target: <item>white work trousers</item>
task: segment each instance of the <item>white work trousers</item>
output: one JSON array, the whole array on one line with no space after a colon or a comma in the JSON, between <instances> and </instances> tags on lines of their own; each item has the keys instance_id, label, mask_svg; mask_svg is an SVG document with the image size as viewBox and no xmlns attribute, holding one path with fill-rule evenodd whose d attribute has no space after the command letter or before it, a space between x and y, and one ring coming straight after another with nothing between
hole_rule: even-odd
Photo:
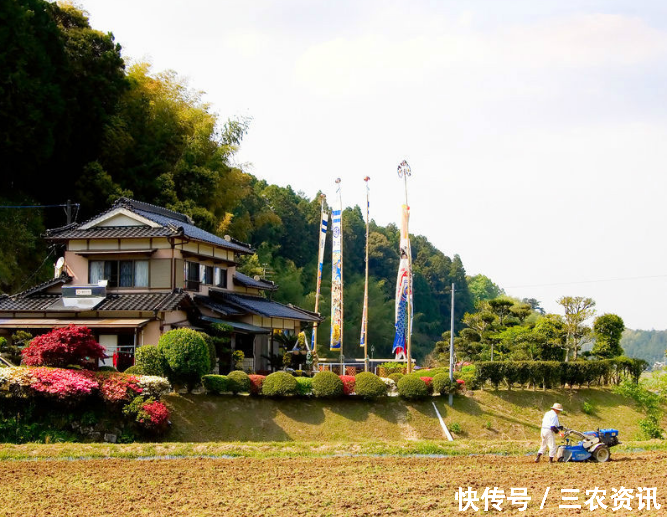
<instances>
[{"instance_id":1,"label":"white work trousers","mask_svg":"<svg viewBox=\"0 0 667 517\"><path fill-rule=\"evenodd\" d=\"M554 458L556 454L556 440L555 435L550 429L546 429L542 428L541 431L541 445L538 454L544 454L548 448L550 457Z\"/></svg>"}]
</instances>

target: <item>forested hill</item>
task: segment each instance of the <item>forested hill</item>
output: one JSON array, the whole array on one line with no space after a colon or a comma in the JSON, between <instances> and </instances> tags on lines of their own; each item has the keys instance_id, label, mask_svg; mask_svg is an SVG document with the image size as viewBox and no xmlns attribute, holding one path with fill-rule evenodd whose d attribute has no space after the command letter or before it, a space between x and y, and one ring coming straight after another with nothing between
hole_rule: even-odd
<instances>
[{"instance_id":1,"label":"forested hill","mask_svg":"<svg viewBox=\"0 0 667 517\"><path fill-rule=\"evenodd\" d=\"M641 330L634 330L626 329L623 334L621 344L627 356L639 358L647 360L651 365L657 361L664 362L667 350L667 331L659 331L653 330L649 331Z\"/></svg>"},{"instance_id":2,"label":"forested hill","mask_svg":"<svg viewBox=\"0 0 667 517\"><path fill-rule=\"evenodd\" d=\"M12 0L2 3L0 44L0 159L4 169L0 205L59 205L70 199L81 206L75 214L79 222L106 208L115 198L128 196L190 214L198 226L220 235L229 234L256 247L258 253L242 266L245 273L265 275L281 286L274 298L309 308L314 306L317 242L319 226L319 193L304 194L289 187L273 186L233 166L232 159L249 127L249 120L219 121L208 105L173 72L154 73L146 63L127 68L113 36L91 29L87 17L74 7L37 0ZM416 357L424 357L449 326L450 296L447 290L453 281L457 286L456 319L474 307L461 258L446 256L421 235L413 237L415 307L413 344ZM62 208L37 209L27 208L0 208L0 290L10 294L51 276L56 251L47 249L40 236L44 229L65 224ZM369 343L375 346L375 356L390 356L393 332L395 282L398 265L398 227L372 225L370 234ZM361 210L357 206L344 211L345 289L345 338L347 356L357 355L362 307L365 227ZM330 280L324 275L322 314L328 318ZM328 324L322 325L320 336L328 336Z\"/></svg>"}]
</instances>

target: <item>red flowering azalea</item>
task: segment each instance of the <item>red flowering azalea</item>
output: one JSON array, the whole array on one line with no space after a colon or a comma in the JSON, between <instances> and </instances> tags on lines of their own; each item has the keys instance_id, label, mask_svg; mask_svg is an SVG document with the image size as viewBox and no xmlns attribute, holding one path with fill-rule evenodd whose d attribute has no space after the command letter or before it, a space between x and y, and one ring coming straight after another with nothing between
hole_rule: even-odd
<instances>
[{"instance_id":1,"label":"red flowering azalea","mask_svg":"<svg viewBox=\"0 0 667 517\"><path fill-rule=\"evenodd\" d=\"M163 402L153 401L143 405L141 410L138 415L137 420L139 424L147 429L155 431L164 431L167 427L169 423L169 411Z\"/></svg>"},{"instance_id":2,"label":"red flowering azalea","mask_svg":"<svg viewBox=\"0 0 667 517\"><path fill-rule=\"evenodd\" d=\"M253 395L257 395L261 393L262 387L266 376L260 375L249 375L250 383L250 393Z\"/></svg>"},{"instance_id":3,"label":"red flowering azalea","mask_svg":"<svg viewBox=\"0 0 667 517\"><path fill-rule=\"evenodd\" d=\"M87 366L90 362L105 358L105 349L94 338L90 329L84 326L71 325L64 328L57 328L46 334L34 338L22 352L25 364L32 366L43 366L62 367L73 365Z\"/></svg>"},{"instance_id":4,"label":"red flowering azalea","mask_svg":"<svg viewBox=\"0 0 667 517\"><path fill-rule=\"evenodd\" d=\"M354 376L346 375L341 375L340 378L343 383L344 395L350 395L354 393L356 380Z\"/></svg>"},{"instance_id":5,"label":"red flowering azalea","mask_svg":"<svg viewBox=\"0 0 667 517\"><path fill-rule=\"evenodd\" d=\"M30 388L41 393L53 395L61 399L76 398L82 398L90 394L100 386L97 382L84 372L72 370L45 368L34 368L29 370L33 380Z\"/></svg>"}]
</instances>

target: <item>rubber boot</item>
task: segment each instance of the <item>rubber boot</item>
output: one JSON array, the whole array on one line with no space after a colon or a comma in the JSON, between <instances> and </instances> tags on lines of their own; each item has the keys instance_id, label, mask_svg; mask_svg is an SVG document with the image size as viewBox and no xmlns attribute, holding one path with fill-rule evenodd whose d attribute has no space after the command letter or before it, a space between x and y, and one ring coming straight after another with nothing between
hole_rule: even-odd
<instances>
[{"instance_id":1,"label":"rubber boot","mask_svg":"<svg viewBox=\"0 0 667 517\"><path fill-rule=\"evenodd\" d=\"M539 463L542 455L541 453L538 453L535 460L534 461L535 463Z\"/></svg>"},{"instance_id":2,"label":"rubber boot","mask_svg":"<svg viewBox=\"0 0 667 517\"><path fill-rule=\"evenodd\" d=\"M553 463L554 461L554 457L550 457L549 460L550 463Z\"/></svg>"}]
</instances>

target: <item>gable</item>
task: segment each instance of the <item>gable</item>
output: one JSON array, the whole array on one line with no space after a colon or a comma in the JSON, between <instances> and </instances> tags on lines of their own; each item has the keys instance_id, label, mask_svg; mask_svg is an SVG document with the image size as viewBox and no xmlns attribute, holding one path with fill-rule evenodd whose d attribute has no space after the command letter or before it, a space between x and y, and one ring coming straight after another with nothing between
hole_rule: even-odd
<instances>
[{"instance_id":1,"label":"gable","mask_svg":"<svg viewBox=\"0 0 667 517\"><path fill-rule=\"evenodd\" d=\"M122 207L118 207L88 222L79 228L84 230L92 228L113 227L144 226L155 228L161 227L161 225L149 219Z\"/></svg>"}]
</instances>

